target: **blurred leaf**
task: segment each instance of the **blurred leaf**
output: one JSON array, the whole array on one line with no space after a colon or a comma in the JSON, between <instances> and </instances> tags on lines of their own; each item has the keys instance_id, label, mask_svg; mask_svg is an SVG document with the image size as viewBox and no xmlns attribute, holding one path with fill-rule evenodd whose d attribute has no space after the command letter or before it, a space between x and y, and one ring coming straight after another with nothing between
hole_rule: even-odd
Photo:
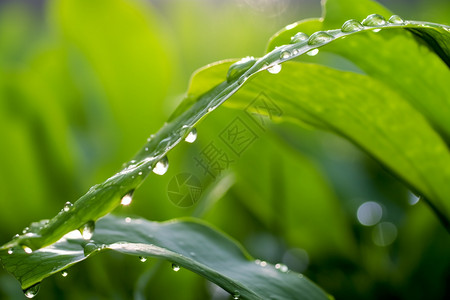
<instances>
[{"instance_id":1,"label":"blurred leaf","mask_svg":"<svg viewBox=\"0 0 450 300\"><path fill-rule=\"evenodd\" d=\"M5 250L0 254L4 265L8 271L12 273L21 281L22 287L26 289L38 283L46 277L83 260L93 254L108 249L124 253L144 257L160 257L173 262L175 271L180 267L186 268L203 276L227 290L230 294L247 299L268 299L272 297L284 299L328 299L324 292L300 274L286 270L284 265L275 266L264 263L256 263L232 240L206 224L196 220L174 221L163 223L150 222L143 219L127 219L115 217L111 215L98 221L95 233L91 241L84 241L80 235L74 239L69 235L52 245L27 254L21 248L14 248L15 255L9 255Z\"/></svg>"}]
</instances>

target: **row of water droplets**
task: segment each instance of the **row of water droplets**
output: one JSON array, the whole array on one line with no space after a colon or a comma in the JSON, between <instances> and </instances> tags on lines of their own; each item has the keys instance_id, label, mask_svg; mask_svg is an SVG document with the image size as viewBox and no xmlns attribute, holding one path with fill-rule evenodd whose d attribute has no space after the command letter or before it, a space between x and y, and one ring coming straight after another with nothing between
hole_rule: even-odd
<instances>
[{"instance_id":1,"label":"row of water droplets","mask_svg":"<svg viewBox=\"0 0 450 300\"><path fill-rule=\"evenodd\" d=\"M83 247L85 256L87 256L106 247L105 245L99 246L92 242L91 239L94 233L95 227L95 222L91 220L84 224L79 230L82 238L88 242ZM165 156L159 160L151 170L158 175L163 175L167 172L169 165L167 156ZM25 296L28 298L33 298L38 294L41 283L39 282L28 288L23 291ZM184 139L185 142L194 143L197 138L197 132L195 128L192 128L188 133ZM134 189L124 195L121 199L121 204L125 206L131 204L134 191ZM66 202L63 207L60 213L67 213L75 206L70 202ZM31 254L34 250L24 245L21 247L26 254ZM180 270L179 266L175 264L172 264L172 269L176 272ZM133 168L136 161L132 160L127 168ZM10 255L14 253L13 247L6 251ZM22 233L25 234L29 234L29 229L27 226ZM147 261L147 257L139 257L140 261L143 262ZM63 277L65 277L69 274L65 271L60 272ZM20 234L16 234L13 239L19 238ZM128 218L127 222L129 223L132 219ZM142 171L137 174L142 176ZM146 146L145 151L150 150ZM147 140L150 141L152 137ZM46 223L48 223L47 219Z\"/></svg>"},{"instance_id":2,"label":"row of water droplets","mask_svg":"<svg viewBox=\"0 0 450 300\"><path fill-rule=\"evenodd\" d=\"M274 61L270 63L265 63L262 69L266 69L270 74L278 74L282 68L280 63L301 55L306 51L307 56L316 56L319 52L318 47L323 45L333 40L354 32L370 29L378 33L382 28L373 29L373 27L380 27L388 25L404 25L405 21L397 15L392 15L388 21L382 16L378 14L371 14L361 22L353 19L346 21L342 26L340 30L318 31L309 36L305 33L299 32L292 36L289 45L280 46L275 48L280 54L278 58L275 57ZM248 78L247 74L251 75L248 71L255 65L258 60L253 57L247 57L230 66L227 75L227 82L232 83L235 79L239 85L243 84Z\"/></svg>"}]
</instances>

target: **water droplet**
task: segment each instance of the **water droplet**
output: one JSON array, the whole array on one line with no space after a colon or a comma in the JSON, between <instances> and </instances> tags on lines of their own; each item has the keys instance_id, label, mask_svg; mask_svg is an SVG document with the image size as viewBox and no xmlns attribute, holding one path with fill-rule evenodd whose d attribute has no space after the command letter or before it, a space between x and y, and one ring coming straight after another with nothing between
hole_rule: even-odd
<instances>
[{"instance_id":1,"label":"water droplet","mask_svg":"<svg viewBox=\"0 0 450 300\"><path fill-rule=\"evenodd\" d=\"M33 298L38 294L40 287L40 283L37 283L22 291L24 292L25 297L29 298Z\"/></svg>"},{"instance_id":2,"label":"water droplet","mask_svg":"<svg viewBox=\"0 0 450 300\"><path fill-rule=\"evenodd\" d=\"M231 65L228 71L227 76L227 82L229 83L238 78L242 75L255 64L256 60L254 57L246 57L235 63Z\"/></svg>"},{"instance_id":3,"label":"water droplet","mask_svg":"<svg viewBox=\"0 0 450 300\"><path fill-rule=\"evenodd\" d=\"M309 36L306 34L302 32L299 32L297 33L293 36L291 38L291 44L293 43L297 43L302 42L308 40Z\"/></svg>"},{"instance_id":4,"label":"water droplet","mask_svg":"<svg viewBox=\"0 0 450 300\"><path fill-rule=\"evenodd\" d=\"M159 161L158 161L152 171L156 174L159 175L164 175L167 171L169 166L169 162L167 156L165 156Z\"/></svg>"},{"instance_id":5,"label":"water droplet","mask_svg":"<svg viewBox=\"0 0 450 300\"><path fill-rule=\"evenodd\" d=\"M379 26L387 24L386 23L386 21L384 17L378 14L371 14L362 21L362 25L367 26L371 26L371 27L375 26Z\"/></svg>"},{"instance_id":6,"label":"water droplet","mask_svg":"<svg viewBox=\"0 0 450 300\"><path fill-rule=\"evenodd\" d=\"M299 54L299 51L297 49L293 49L292 51L292 55L294 55L294 56Z\"/></svg>"},{"instance_id":7,"label":"water droplet","mask_svg":"<svg viewBox=\"0 0 450 300\"><path fill-rule=\"evenodd\" d=\"M272 66L267 69L268 72L272 74L277 74L281 71L282 67L280 64L276 64Z\"/></svg>"},{"instance_id":8,"label":"water droplet","mask_svg":"<svg viewBox=\"0 0 450 300\"><path fill-rule=\"evenodd\" d=\"M267 266L267 262L265 261L261 261L259 265L262 267L266 267Z\"/></svg>"},{"instance_id":9,"label":"water droplet","mask_svg":"<svg viewBox=\"0 0 450 300\"><path fill-rule=\"evenodd\" d=\"M363 27L361 23L356 20L352 19L347 21L342 25L341 30L343 32L350 32L359 31L363 29Z\"/></svg>"},{"instance_id":10,"label":"water droplet","mask_svg":"<svg viewBox=\"0 0 450 300\"><path fill-rule=\"evenodd\" d=\"M368 226L372 226L376 224L381 220L382 216L382 207L376 202L372 201L368 201L360 205L357 211L357 217L359 222L363 225Z\"/></svg>"},{"instance_id":11,"label":"water droplet","mask_svg":"<svg viewBox=\"0 0 450 300\"><path fill-rule=\"evenodd\" d=\"M99 250L98 246L96 244L92 243L87 243L84 247L84 255L87 256L94 252L95 251Z\"/></svg>"},{"instance_id":12,"label":"water droplet","mask_svg":"<svg viewBox=\"0 0 450 300\"><path fill-rule=\"evenodd\" d=\"M142 262L146 262L147 260L147 258L142 256L139 256L139 260Z\"/></svg>"},{"instance_id":13,"label":"water droplet","mask_svg":"<svg viewBox=\"0 0 450 300\"><path fill-rule=\"evenodd\" d=\"M177 272L181 269L180 268L177 264L173 263L172 266L172 270L176 272Z\"/></svg>"},{"instance_id":14,"label":"water droplet","mask_svg":"<svg viewBox=\"0 0 450 300\"><path fill-rule=\"evenodd\" d=\"M68 212L71 208L73 205L72 203L68 201L68 202L65 203L63 210L66 212Z\"/></svg>"},{"instance_id":15,"label":"water droplet","mask_svg":"<svg viewBox=\"0 0 450 300\"><path fill-rule=\"evenodd\" d=\"M389 18L389 22L395 24L404 24L404 20L399 16L397 15L393 15Z\"/></svg>"},{"instance_id":16,"label":"water droplet","mask_svg":"<svg viewBox=\"0 0 450 300\"><path fill-rule=\"evenodd\" d=\"M375 32L376 33L381 31L381 29L379 28L377 29L372 30L372 32Z\"/></svg>"},{"instance_id":17,"label":"water droplet","mask_svg":"<svg viewBox=\"0 0 450 300\"><path fill-rule=\"evenodd\" d=\"M234 291L233 296L232 296L234 300L240 299L240 293L238 291Z\"/></svg>"},{"instance_id":18,"label":"water droplet","mask_svg":"<svg viewBox=\"0 0 450 300\"><path fill-rule=\"evenodd\" d=\"M9 255L13 254L13 251L11 247L10 250L9 248L7 252Z\"/></svg>"},{"instance_id":19,"label":"water droplet","mask_svg":"<svg viewBox=\"0 0 450 300\"><path fill-rule=\"evenodd\" d=\"M126 217L125 220L126 223L130 223L131 222L131 218L130 217Z\"/></svg>"},{"instance_id":20,"label":"water droplet","mask_svg":"<svg viewBox=\"0 0 450 300\"><path fill-rule=\"evenodd\" d=\"M255 264L259 265L261 262L261 260L257 259L253 262L255 262Z\"/></svg>"},{"instance_id":21,"label":"water droplet","mask_svg":"<svg viewBox=\"0 0 450 300\"><path fill-rule=\"evenodd\" d=\"M121 205L127 206L127 205L131 204L134 191L135 190L131 190L131 191L124 195L121 200Z\"/></svg>"},{"instance_id":22,"label":"water droplet","mask_svg":"<svg viewBox=\"0 0 450 300\"><path fill-rule=\"evenodd\" d=\"M34 251L30 248L26 246L22 246L22 247L25 252L25 253L30 254Z\"/></svg>"},{"instance_id":23,"label":"water droplet","mask_svg":"<svg viewBox=\"0 0 450 300\"><path fill-rule=\"evenodd\" d=\"M12 239L16 239L20 237L20 235L19 234L15 234Z\"/></svg>"},{"instance_id":24,"label":"water droplet","mask_svg":"<svg viewBox=\"0 0 450 300\"><path fill-rule=\"evenodd\" d=\"M196 254L197 253L193 252L188 253L191 255L189 256L196 256Z\"/></svg>"},{"instance_id":25,"label":"water droplet","mask_svg":"<svg viewBox=\"0 0 450 300\"><path fill-rule=\"evenodd\" d=\"M29 227L25 227L22 232L24 234L25 234L31 229Z\"/></svg>"},{"instance_id":26,"label":"water droplet","mask_svg":"<svg viewBox=\"0 0 450 300\"><path fill-rule=\"evenodd\" d=\"M185 138L185 141L189 143L194 143L197 138L197 131L194 127L188 134Z\"/></svg>"},{"instance_id":27,"label":"water droplet","mask_svg":"<svg viewBox=\"0 0 450 300\"><path fill-rule=\"evenodd\" d=\"M327 42L332 40L334 37L326 32L322 31L318 31L311 35L308 41L308 44L311 45L318 45L323 44Z\"/></svg>"},{"instance_id":28,"label":"water droplet","mask_svg":"<svg viewBox=\"0 0 450 300\"><path fill-rule=\"evenodd\" d=\"M310 56L314 56L318 54L319 53L319 49L315 49L308 51L306 54Z\"/></svg>"},{"instance_id":29,"label":"water droplet","mask_svg":"<svg viewBox=\"0 0 450 300\"><path fill-rule=\"evenodd\" d=\"M275 267L278 271L279 270L284 273L288 271L288 267L286 265L279 263L275 265Z\"/></svg>"},{"instance_id":30,"label":"water droplet","mask_svg":"<svg viewBox=\"0 0 450 300\"><path fill-rule=\"evenodd\" d=\"M68 272L64 271L62 271L61 274L62 277L67 277L68 276Z\"/></svg>"},{"instance_id":31,"label":"water droplet","mask_svg":"<svg viewBox=\"0 0 450 300\"><path fill-rule=\"evenodd\" d=\"M291 55L292 54L288 51L285 51L281 53L280 58L283 59L288 59Z\"/></svg>"},{"instance_id":32,"label":"water droplet","mask_svg":"<svg viewBox=\"0 0 450 300\"><path fill-rule=\"evenodd\" d=\"M79 230L84 240L90 240L94 232L95 228L95 222L93 221L88 221L87 223L82 226Z\"/></svg>"}]
</instances>

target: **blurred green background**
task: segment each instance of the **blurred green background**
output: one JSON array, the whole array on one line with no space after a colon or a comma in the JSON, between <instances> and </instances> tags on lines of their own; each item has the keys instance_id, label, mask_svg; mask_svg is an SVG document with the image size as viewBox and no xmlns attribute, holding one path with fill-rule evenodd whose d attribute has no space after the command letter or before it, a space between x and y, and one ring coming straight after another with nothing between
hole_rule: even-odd
<instances>
[{"instance_id":1,"label":"blurred green background","mask_svg":"<svg viewBox=\"0 0 450 300\"><path fill-rule=\"evenodd\" d=\"M201 0L140 1L134 0L104 0L14 1L0 1L0 164L0 244L6 242L31 222L53 217L67 201L74 201L95 184L114 174L144 143L147 137L158 130L181 100L193 71L209 63L223 59L263 55L268 38L285 25L304 18L320 16L320 1L268 0L223 1ZM170 167L165 176L152 175L136 193L131 206L118 209L117 213L162 221L182 216L197 216L205 219L241 242L253 256L274 263L283 262L295 271L302 272L338 299L445 299L450 297L450 243L448 235L428 208L372 159L345 141L333 135L281 123L261 130L247 118L258 138L216 180L204 173L194 161L211 142L220 144L219 134L237 117L247 117L244 112L220 108L198 126L197 143L180 145L169 154ZM68 277L54 276L44 281L37 299L219 299L230 299L227 293L187 270L173 273L168 262L152 260L142 263L137 258L106 252L68 269ZM387 7L404 18L449 24L450 5L448 1L382 1ZM198 203L191 208L180 208L169 202L166 186L174 176L183 172L193 174L201 181L204 191ZM17 280L0 269L0 299L24 299ZM329 57L318 55L317 62L345 66L345 60L331 61Z\"/></svg>"}]
</instances>

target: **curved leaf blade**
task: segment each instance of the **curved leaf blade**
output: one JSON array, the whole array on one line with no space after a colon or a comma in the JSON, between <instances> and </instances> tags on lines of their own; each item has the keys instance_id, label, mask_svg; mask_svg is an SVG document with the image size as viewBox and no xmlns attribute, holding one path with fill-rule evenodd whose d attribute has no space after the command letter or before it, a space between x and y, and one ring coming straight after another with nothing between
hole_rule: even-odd
<instances>
[{"instance_id":1,"label":"curved leaf blade","mask_svg":"<svg viewBox=\"0 0 450 300\"><path fill-rule=\"evenodd\" d=\"M29 254L25 253L21 248L13 248L14 254L9 255L6 251L0 252L0 256L6 269L19 279L24 289L37 284L45 278L87 258L92 255L108 249L130 255L162 258L197 273L220 286L233 295L238 295L244 299L328 299L326 294L318 287L302 275L267 263L257 263L233 240L204 223L194 219L173 221L161 223L138 219L121 218L110 215L97 221L97 228L91 241L86 241L72 233L50 246L39 249Z\"/></svg>"}]
</instances>

